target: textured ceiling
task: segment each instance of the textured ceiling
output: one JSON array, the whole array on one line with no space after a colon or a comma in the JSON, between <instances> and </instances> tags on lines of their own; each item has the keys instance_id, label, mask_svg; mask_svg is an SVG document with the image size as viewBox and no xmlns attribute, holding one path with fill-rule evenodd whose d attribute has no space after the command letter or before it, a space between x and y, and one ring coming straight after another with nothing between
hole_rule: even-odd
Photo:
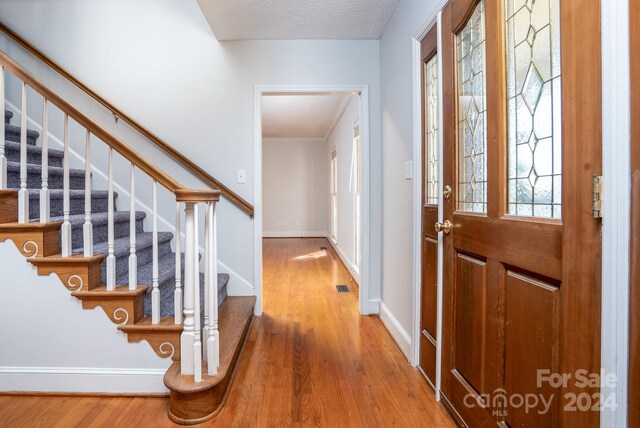
<instances>
[{"instance_id":1,"label":"textured ceiling","mask_svg":"<svg viewBox=\"0 0 640 428\"><path fill-rule=\"evenodd\" d=\"M234 40L307 39L378 39L386 23L394 11L398 0L197 0L217 39L221 41Z\"/></svg>"},{"instance_id":2,"label":"textured ceiling","mask_svg":"<svg viewBox=\"0 0 640 428\"><path fill-rule=\"evenodd\" d=\"M262 101L262 120L263 138L299 138L324 140L336 124L346 105L351 95L340 94L338 95L283 95L263 96Z\"/></svg>"}]
</instances>

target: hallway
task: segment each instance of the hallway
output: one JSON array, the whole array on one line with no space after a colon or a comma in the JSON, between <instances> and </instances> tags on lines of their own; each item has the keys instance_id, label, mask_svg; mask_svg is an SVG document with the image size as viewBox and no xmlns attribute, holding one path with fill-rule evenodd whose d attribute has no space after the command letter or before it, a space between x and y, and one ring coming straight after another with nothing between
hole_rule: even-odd
<instances>
[{"instance_id":1,"label":"hallway","mask_svg":"<svg viewBox=\"0 0 640 428\"><path fill-rule=\"evenodd\" d=\"M411 367L377 317L359 317L357 310L357 288L324 237L303 239L264 239L264 316L255 319L224 409L208 426L311 426L334 427L354 426L449 427L454 425L447 413L435 400L434 395L416 370ZM32 426L173 426L163 410L168 400L155 398L0 397L0 420L3 427ZM337 293L335 284L349 284L351 293Z\"/></svg>"}]
</instances>

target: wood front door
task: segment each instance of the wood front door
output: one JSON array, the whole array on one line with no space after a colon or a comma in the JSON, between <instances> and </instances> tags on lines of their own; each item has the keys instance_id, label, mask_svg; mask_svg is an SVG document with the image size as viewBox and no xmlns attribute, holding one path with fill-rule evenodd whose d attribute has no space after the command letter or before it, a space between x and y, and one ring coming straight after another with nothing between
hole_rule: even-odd
<instances>
[{"instance_id":1,"label":"wood front door","mask_svg":"<svg viewBox=\"0 0 640 428\"><path fill-rule=\"evenodd\" d=\"M597 427L598 411L593 411L599 387L583 386L581 374L598 374L600 369L600 221L593 216L593 175L601 175L601 84L600 3L596 0L452 0L442 14L443 46L441 51L444 113L444 185L451 185L453 195L444 201L444 215L453 224L444 238L444 280L442 390L446 403L461 421L471 426L534 427Z\"/></svg>"},{"instance_id":2,"label":"wood front door","mask_svg":"<svg viewBox=\"0 0 640 428\"><path fill-rule=\"evenodd\" d=\"M422 75L422 110L424 114L422 122L423 159L422 164L422 181L423 185L422 206L422 267L421 290L420 355L419 366L431 385L435 389L436 381L437 305L438 237L433 225L438 221L438 194L439 190L438 147L438 124L439 89L437 43L437 27L433 27L421 43Z\"/></svg>"},{"instance_id":3,"label":"wood front door","mask_svg":"<svg viewBox=\"0 0 640 428\"><path fill-rule=\"evenodd\" d=\"M631 106L631 160L632 182L631 215L631 248L630 269L631 273L630 284L630 326L629 330L630 344L628 410L628 427L640 426L640 76L640 3L636 0L630 0L630 12Z\"/></svg>"}]
</instances>

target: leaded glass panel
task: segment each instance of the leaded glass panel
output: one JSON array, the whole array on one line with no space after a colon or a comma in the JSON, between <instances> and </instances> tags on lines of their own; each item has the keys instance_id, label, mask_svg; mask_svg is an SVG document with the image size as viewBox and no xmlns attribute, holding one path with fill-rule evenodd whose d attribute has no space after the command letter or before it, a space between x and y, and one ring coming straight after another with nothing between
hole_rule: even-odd
<instances>
[{"instance_id":1,"label":"leaded glass panel","mask_svg":"<svg viewBox=\"0 0 640 428\"><path fill-rule=\"evenodd\" d=\"M487 206L487 187L486 130L486 102L485 49L485 25L484 0L482 0L476 7L467 24L457 36L458 128L458 151L459 155L458 176L458 209L466 211L485 213Z\"/></svg>"},{"instance_id":2,"label":"leaded glass panel","mask_svg":"<svg viewBox=\"0 0 640 428\"><path fill-rule=\"evenodd\" d=\"M561 86L559 32L559 0L506 0L506 5L508 128L508 213L515 215L554 218L561 218Z\"/></svg>"},{"instance_id":3,"label":"leaded glass panel","mask_svg":"<svg viewBox=\"0 0 640 428\"><path fill-rule=\"evenodd\" d=\"M435 55L425 64L425 82L426 86L425 91L426 106L425 119L426 127L425 131L426 135L426 151L425 155L426 165L425 183L426 201L427 204L438 204L438 64L437 55Z\"/></svg>"}]
</instances>

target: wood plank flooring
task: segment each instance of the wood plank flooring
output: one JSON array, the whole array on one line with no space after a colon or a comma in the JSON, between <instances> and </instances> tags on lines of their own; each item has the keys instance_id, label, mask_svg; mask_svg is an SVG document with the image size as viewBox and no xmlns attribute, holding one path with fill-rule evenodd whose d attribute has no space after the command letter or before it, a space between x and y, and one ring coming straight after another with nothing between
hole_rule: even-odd
<instances>
[{"instance_id":1,"label":"wood plank flooring","mask_svg":"<svg viewBox=\"0 0 640 428\"><path fill-rule=\"evenodd\" d=\"M307 426L330 427L450 427L455 426L417 371L411 367L377 317L360 317L357 311L357 289L326 239L269 239L264 241L264 315L254 321L224 409L215 419L204 425L214 427L297 427ZM154 398L36 397L0 396L0 427L147 427L175 427L166 417L167 399ZM349 293L337 293L335 284L347 284L353 290ZM320 246L328 247L326 252L320 250Z\"/></svg>"}]
</instances>

